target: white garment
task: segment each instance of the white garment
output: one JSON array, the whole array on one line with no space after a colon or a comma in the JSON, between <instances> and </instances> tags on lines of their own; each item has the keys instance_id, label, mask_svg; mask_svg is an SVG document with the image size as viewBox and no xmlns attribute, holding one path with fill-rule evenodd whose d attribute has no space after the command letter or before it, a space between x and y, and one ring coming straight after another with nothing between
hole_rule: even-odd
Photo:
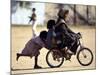
<instances>
[{"instance_id":1,"label":"white garment","mask_svg":"<svg viewBox=\"0 0 100 75\"><path fill-rule=\"evenodd\" d=\"M37 21L32 21L32 28L33 36L34 38L37 34L36 25L37 27Z\"/></svg>"}]
</instances>

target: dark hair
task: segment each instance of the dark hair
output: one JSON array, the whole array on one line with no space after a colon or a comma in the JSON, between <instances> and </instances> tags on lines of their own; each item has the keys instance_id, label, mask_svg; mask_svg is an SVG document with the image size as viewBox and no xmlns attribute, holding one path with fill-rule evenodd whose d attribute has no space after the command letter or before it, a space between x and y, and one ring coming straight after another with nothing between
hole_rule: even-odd
<instances>
[{"instance_id":1,"label":"dark hair","mask_svg":"<svg viewBox=\"0 0 100 75\"><path fill-rule=\"evenodd\" d=\"M37 9L33 8L32 7L32 11L35 11Z\"/></svg>"},{"instance_id":2,"label":"dark hair","mask_svg":"<svg viewBox=\"0 0 100 75\"><path fill-rule=\"evenodd\" d=\"M69 10L65 10L64 13L64 15L69 13Z\"/></svg>"},{"instance_id":3,"label":"dark hair","mask_svg":"<svg viewBox=\"0 0 100 75\"><path fill-rule=\"evenodd\" d=\"M63 9L59 9L58 14L57 13L58 17L62 18L60 17L62 17L62 13Z\"/></svg>"},{"instance_id":4,"label":"dark hair","mask_svg":"<svg viewBox=\"0 0 100 75\"><path fill-rule=\"evenodd\" d=\"M67 15L69 12L69 10L64 9L60 9L58 13L58 17L60 18L64 18L66 13Z\"/></svg>"},{"instance_id":5,"label":"dark hair","mask_svg":"<svg viewBox=\"0 0 100 75\"><path fill-rule=\"evenodd\" d=\"M47 37L47 31L41 31L39 36L40 36L41 41L42 40L45 40Z\"/></svg>"},{"instance_id":6,"label":"dark hair","mask_svg":"<svg viewBox=\"0 0 100 75\"><path fill-rule=\"evenodd\" d=\"M47 25L47 29L49 29L53 28L53 27L55 24L55 20L48 20Z\"/></svg>"}]
</instances>

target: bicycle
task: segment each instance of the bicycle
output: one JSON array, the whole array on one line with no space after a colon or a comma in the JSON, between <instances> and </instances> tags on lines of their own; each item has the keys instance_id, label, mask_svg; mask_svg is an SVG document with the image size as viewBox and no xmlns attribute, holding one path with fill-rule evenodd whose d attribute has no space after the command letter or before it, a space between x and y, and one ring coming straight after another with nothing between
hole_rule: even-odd
<instances>
[{"instance_id":1,"label":"bicycle","mask_svg":"<svg viewBox=\"0 0 100 75\"><path fill-rule=\"evenodd\" d=\"M76 53L74 54L67 53L67 50L65 54L64 51L56 49L49 50L46 56L46 61L48 65L52 68L59 67L63 64L64 60L64 59L69 60L70 60L72 55L76 55L76 57L79 63L83 66L87 66L91 64L93 60L93 54L91 50L89 48L82 46L80 38L81 40L82 38L82 37L81 33L77 33L76 36L77 34L77 46ZM68 49L70 50L72 47L72 46Z\"/></svg>"}]
</instances>

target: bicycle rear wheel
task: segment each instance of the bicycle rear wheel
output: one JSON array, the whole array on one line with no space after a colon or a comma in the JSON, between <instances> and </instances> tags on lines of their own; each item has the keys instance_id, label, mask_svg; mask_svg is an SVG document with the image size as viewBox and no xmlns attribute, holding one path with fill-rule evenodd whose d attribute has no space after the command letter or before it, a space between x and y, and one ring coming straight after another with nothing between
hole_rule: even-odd
<instances>
[{"instance_id":1,"label":"bicycle rear wheel","mask_svg":"<svg viewBox=\"0 0 100 75\"><path fill-rule=\"evenodd\" d=\"M52 68L59 67L63 64L64 60L64 58L59 50L52 50L54 51L50 50L47 54L46 57L46 61L48 65Z\"/></svg>"}]
</instances>

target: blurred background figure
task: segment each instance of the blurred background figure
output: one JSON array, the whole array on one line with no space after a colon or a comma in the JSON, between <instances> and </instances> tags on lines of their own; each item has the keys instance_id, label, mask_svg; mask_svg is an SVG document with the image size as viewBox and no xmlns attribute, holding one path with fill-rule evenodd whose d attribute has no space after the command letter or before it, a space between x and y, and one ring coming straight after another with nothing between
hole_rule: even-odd
<instances>
[{"instance_id":1,"label":"blurred background figure","mask_svg":"<svg viewBox=\"0 0 100 75\"><path fill-rule=\"evenodd\" d=\"M39 3L28 1L18 1L12 0L11 3L11 17L12 21L11 21L13 26L18 26L31 27L32 24L32 31L35 31L35 34L39 35L38 31L36 30L37 26L43 26L44 25L45 13L45 3ZM31 17L34 16L33 21ZM31 16L30 17L30 18L27 17ZM34 32L33 35L34 37Z\"/></svg>"},{"instance_id":2,"label":"blurred background figure","mask_svg":"<svg viewBox=\"0 0 100 75\"><path fill-rule=\"evenodd\" d=\"M28 17L30 18L29 23L32 21L32 29L33 37L37 36L36 35L35 30L36 32L36 23L37 25L36 18L36 14L35 13L36 9L34 7L32 10L32 15Z\"/></svg>"}]
</instances>

